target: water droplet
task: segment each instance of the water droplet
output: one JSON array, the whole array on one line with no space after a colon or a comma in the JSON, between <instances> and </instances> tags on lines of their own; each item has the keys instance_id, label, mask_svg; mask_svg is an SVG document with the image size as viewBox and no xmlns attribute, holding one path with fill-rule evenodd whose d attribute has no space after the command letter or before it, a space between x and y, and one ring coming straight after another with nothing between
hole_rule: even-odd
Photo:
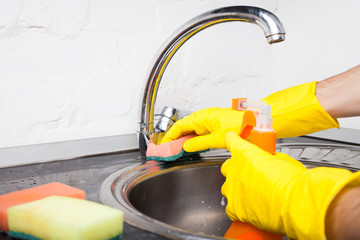
<instances>
[{"instance_id":1,"label":"water droplet","mask_svg":"<svg viewBox=\"0 0 360 240\"><path fill-rule=\"evenodd\" d=\"M222 205L220 206L225 206L226 203L225 202L224 197L222 197L222 200L220 204Z\"/></svg>"}]
</instances>

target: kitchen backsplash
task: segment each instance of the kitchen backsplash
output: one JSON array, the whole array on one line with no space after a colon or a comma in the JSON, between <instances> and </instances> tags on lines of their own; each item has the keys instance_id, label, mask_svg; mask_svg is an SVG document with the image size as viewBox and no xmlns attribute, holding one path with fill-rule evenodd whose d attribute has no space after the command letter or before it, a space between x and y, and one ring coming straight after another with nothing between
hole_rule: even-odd
<instances>
[{"instance_id":1,"label":"kitchen backsplash","mask_svg":"<svg viewBox=\"0 0 360 240\"><path fill-rule=\"evenodd\" d=\"M166 38L185 22L203 12L220 7L235 5L252 5L268 9L277 15L283 23L287 33L285 42L269 46L259 26L238 22L219 24L196 35L177 52L166 70L159 92L157 106L169 105L190 110L213 106L230 106L232 97L261 98L277 90L305 82L324 79L359 64L360 56L359 1L350 0L345 3L337 0L302 1L270 0L138 0L134 1L116 0L105 1L97 0L47 0L6 0L0 2L0 148L127 134L138 131L139 106L146 73L154 55ZM359 118L340 120L343 127L360 129Z\"/></svg>"}]
</instances>

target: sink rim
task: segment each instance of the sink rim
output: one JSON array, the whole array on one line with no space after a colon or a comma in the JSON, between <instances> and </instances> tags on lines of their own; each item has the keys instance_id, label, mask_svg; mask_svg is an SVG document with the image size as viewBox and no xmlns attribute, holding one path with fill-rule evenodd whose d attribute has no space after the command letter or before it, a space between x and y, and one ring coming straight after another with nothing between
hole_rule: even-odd
<instances>
[{"instance_id":1,"label":"sink rim","mask_svg":"<svg viewBox=\"0 0 360 240\"><path fill-rule=\"evenodd\" d=\"M225 239L222 237L209 235L180 228L174 226L157 220L147 216L135 208L130 202L128 198L127 193L138 183L156 175L176 170L201 166L220 165L231 156L224 150L216 150L201 154L201 157L189 157L181 161L169 162L162 162L150 161L144 164L138 163L120 170L114 173L105 179L100 189L99 197L101 202L106 205L124 210L124 221L138 228L164 236L171 239ZM282 143L277 145L277 152L287 148L295 147L304 148L316 147L334 149L342 148L360 151L360 147L356 145L338 144L308 143ZM321 166L345 168L352 171L356 171L360 170L360 163L355 167L339 163L332 163L306 160L300 158L298 160L309 167L317 167Z\"/></svg>"},{"instance_id":2,"label":"sink rim","mask_svg":"<svg viewBox=\"0 0 360 240\"><path fill-rule=\"evenodd\" d=\"M202 166L218 165L224 162L230 156L216 156L216 158L209 157L198 159L190 158L186 161L179 161L171 163L165 163L153 161L150 161L144 164L139 163L125 168L118 171L109 176L103 183L100 189L100 195L99 193L100 202L106 205L123 210L124 212L124 221L134 226L147 231L153 232L171 239L224 239L223 237L213 236L197 232L193 232L185 229L179 228L152 218L142 213L133 206L128 199L127 192L131 190L133 186L140 182L160 173L161 174L171 171ZM155 168L161 171L157 172L153 172Z\"/></svg>"}]
</instances>

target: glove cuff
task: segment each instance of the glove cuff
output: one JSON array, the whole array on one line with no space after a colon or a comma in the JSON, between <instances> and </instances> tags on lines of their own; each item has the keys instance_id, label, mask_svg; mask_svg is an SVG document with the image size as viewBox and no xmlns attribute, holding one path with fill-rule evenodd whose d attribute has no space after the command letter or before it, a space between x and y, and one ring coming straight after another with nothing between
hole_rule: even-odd
<instances>
[{"instance_id":1,"label":"glove cuff","mask_svg":"<svg viewBox=\"0 0 360 240\"><path fill-rule=\"evenodd\" d=\"M277 138L282 138L299 136L331 128L339 128L339 124L337 120L331 117L323 108L320 104L315 95L317 81L307 83L292 87L275 93L263 99L264 102L272 106L273 127L277 134Z\"/></svg>"},{"instance_id":2,"label":"glove cuff","mask_svg":"<svg viewBox=\"0 0 360 240\"><path fill-rule=\"evenodd\" d=\"M326 239L325 232L325 220L326 214L331 203L336 196L344 188L348 186L360 186L360 172L352 174L349 170L324 167L318 167L320 168L308 169L303 176L298 179L295 185L297 189L293 189L291 196L289 195L288 210L283 219L289 220L285 226L285 231L288 236L294 238L301 240L309 240ZM305 189L313 189L310 193Z\"/></svg>"}]
</instances>

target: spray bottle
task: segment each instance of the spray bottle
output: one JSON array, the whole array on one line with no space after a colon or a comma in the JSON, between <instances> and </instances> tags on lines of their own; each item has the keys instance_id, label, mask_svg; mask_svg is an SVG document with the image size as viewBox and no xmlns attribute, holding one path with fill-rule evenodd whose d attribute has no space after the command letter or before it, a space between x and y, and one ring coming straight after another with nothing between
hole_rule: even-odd
<instances>
[{"instance_id":1,"label":"spray bottle","mask_svg":"<svg viewBox=\"0 0 360 240\"><path fill-rule=\"evenodd\" d=\"M256 120L256 124L250 132L249 141L254 144L258 146L262 149L272 154L275 154L276 142L276 134L272 127L271 106L266 104L262 101L252 101L245 98L238 98L232 100L232 109L240 111L251 111L254 113ZM224 237L233 239L252 240L283 240L282 235L272 233L262 230L258 229L250 224L237 221L232 223L232 224L226 233ZM243 125L253 125L253 123L243 122ZM247 138L249 136L244 136L243 134L239 134L243 137Z\"/></svg>"}]
</instances>

